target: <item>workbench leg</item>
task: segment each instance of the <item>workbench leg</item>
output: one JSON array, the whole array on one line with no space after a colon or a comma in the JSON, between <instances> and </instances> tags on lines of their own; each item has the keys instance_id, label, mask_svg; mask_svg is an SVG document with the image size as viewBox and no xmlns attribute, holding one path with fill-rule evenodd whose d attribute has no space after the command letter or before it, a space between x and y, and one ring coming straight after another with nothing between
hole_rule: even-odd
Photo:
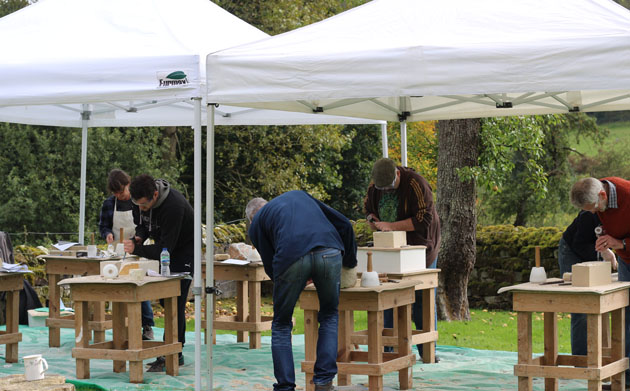
<instances>
[{"instance_id":1,"label":"workbench leg","mask_svg":"<svg viewBox=\"0 0 630 391\"><path fill-rule=\"evenodd\" d=\"M609 348L611 348L611 344L610 313L605 313L601 315L602 317L602 345L604 349Z\"/></svg>"},{"instance_id":2,"label":"workbench leg","mask_svg":"<svg viewBox=\"0 0 630 391\"><path fill-rule=\"evenodd\" d=\"M141 307L141 302L131 302L127 304L128 326L128 350L141 350L143 346L142 341ZM129 365L130 383L143 383L143 375L142 360L137 361L129 361ZM169 320L168 314L165 313L165 323L167 318Z\"/></svg>"},{"instance_id":3,"label":"workbench leg","mask_svg":"<svg viewBox=\"0 0 630 391\"><path fill-rule=\"evenodd\" d=\"M384 326L383 321L383 311L368 311L368 364L383 364L383 352L382 331ZM369 391L383 391L383 375L375 375L373 376L369 376Z\"/></svg>"},{"instance_id":4,"label":"workbench leg","mask_svg":"<svg viewBox=\"0 0 630 391\"><path fill-rule=\"evenodd\" d=\"M517 316L518 348L518 364L532 365L532 312L518 312ZM533 388L532 376L518 376L518 391L531 391Z\"/></svg>"},{"instance_id":5,"label":"workbench leg","mask_svg":"<svg viewBox=\"0 0 630 391\"><path fill-rule=\"evenodd\" d=\"M236 304L237 309L236 322L248 322L248 281L237 281L237 293ZM248 337L247 332L243 331L237 331L237 342L248 342Z\"/></svg>"},{"instance_id":6,"label":"workbench leg","mask_svg":"<svg viewBox=\"0 0 630 391\"><path fill-rule=\"evenodd\" d=\"M422 307L423 316L422 321L423 323L422 327L424 332L432 332L436 330L435 323L435 289L433 288L423 290L422 299L423 302ZM431 341L423 344L422 347L423 352L422 359L424 363L435 363L436 361L435 355L436 345L436 341Z\"/></svg>"},{"instance_id":7,"label":"workbench leg","mask_svg":"<svg viewBox=\"0 0 630 391\"><path fill-rule=\"evenodd\" d=\"M626 357L625 348L625 308L621 308L616 310L612 311L611 316L611 357L613 362L624 359ZM623 391L625 388L625 371L621 371L620 373L612 376L611 379L611 387L613 391Z\"/></svg>"},{"instance_id":8,"label":"workbench leg","mask_svg":"<svg viewBox=\"0 0 630 391\"><path fill-rule=\"evenodd\" d=\"M75 301L75 339L76 347L87 348L89 344L90 331L88 326L89 310L88 302L84 301ZM76 375L77 379L89 379L90 377L89 359L76 359Z\"/></svg>"},{"instance_id":9,"label":"workbench leg","mask_svg":"<svg viewBox=\"0 0 630 391\"><path fill-rule=\"evenodd\" d=\"M253 282L249 282L249 296L249 322L261 323L261 282L255 281ZM249 333L250 342L249 345L250 349L257 349L261 347L261 331L254 331Z\"/></svg>"},{"instance_id":10,"label":"workbench leg","mask_svg":"<svg viewBox=\"0 0 630 391\"><path fill-rule=\"evenodd\" d=\"M398 342L398 347L399 357L404 357L410 355L412 350L411 343L412 330L411 327L411 304L398 307L397 315L397 322L398 326L397 330ZM404 390L411 389L413 384L412 369L413 365L399 370L399 389Z\"/></svg>"},{"instance_id":11,"label":"workbench leg","mask_svg":"<svg viewBox=\"0 0 630 391\"><path fill-rule=\"evenodd\" d=\"M59 307L60 299L60 288L57 284L60 276L56 274L48 274L49 298L49 319L60 319L60 311ZM49 347L60 347L60 330L58 327L48 326L49 330Z\"/></svg>"},{"instance_id":12,"label":"workbench leg","mask_svg":"<svg viewBox=\"0 0 630 391\"><path fill-rule=\"evenodd\" d=\"M165 344L171 344L178 343L178 334L177 311L177 297L173 297L164 299L165 309ZM175 354L166 355L166 374L173 376L177 376L179 372L178 353L173 353Z\"/></svg>"},{"instance_id":13,"label":"workbench leg","mask_svg":"<svg viewBox=\"0 0 630 391\"><path fill-rule=\"evenodd\" d=\"M557 323L556 313L552 312L544 312L544 366L557 366L558 348ZM545 391L558 391L558 378L545 378Z\"/></svg>"},{"instance_id":14,"label":"workbench leg","mask_svg":"<svg viewBox=\"0 0 630 391\"><path fill-rule=\"evenodd\" d=\"M601 369L602 365L602 319L600 314L587 314L587 368ZM588 391L598 391L602 389L602 383L601 378L597 380L588 380Z\"/></svg>"},{"instance_id":15,"label":"workbench leg","mask_svg":"<svg viewBox=\"0 0 630 391\"><path fill-rule=\"evenodd\" d=\"M126 341L125 324L125 314L124 310L125 304L118 302L113 302L112 306L113 340L113 346L115 350L123 350L125 339ZM113 360L113 372L119 373L126 372L126 361L121 361Z\"/></svg>"},{"instance_id":16,"label":"workbench leg","mask_svg":"<svg viewBox=\"0 0 630 391\"><path fill-rule=\"evenodd\" d=\"M353 311L339 311L338 340L338 347L337 362L344 363L350 362L350 357L353 346L351 342L351 336L354 330L353 315L352 317ZM338 386L347 386L351 384L351 374L337 374L337 382Z\"/></svg>"},{"instance_id":17,"label":"workbench leg","mask_svg":"<svg viewBox=\"0 0 630 391\"><path fill-rule=\"evenodd\" d=\"M94 318L95 323L99 324L99 328L104 326L105 318L105 301L93 302ZM95 343L105 342L105 329L101 330L94 330L94 335L93 339Z\"/></svg>"},{"instance_id":18,"label":"workbench leg","mask_svg":"<svg viewBox=\"0 0 630 391\"><path fill-rule=\"evenodd\" d=\"M19 334L19 295L20 291L15 291L7 291L6 298L6 334ZM14 343L10 343L6 345L6 352L5 363L18 363L18 342Z\"/></svg>"},{"instance_id":19,"label":"workbench leg","mask_svg":"<svg viewBox=\"0 0 630 391\"><path fill-rule=\"evenodd\" d=\"M311 310L304 310L304 328L305 350L305 361L313 364L313 368L316 360L316 349L318 337L318 328L317 311ZM313 391L315 387L313 382L314 372L306 372L305 377L305 381L306 391Z\"/></svg>"}]
</instances>

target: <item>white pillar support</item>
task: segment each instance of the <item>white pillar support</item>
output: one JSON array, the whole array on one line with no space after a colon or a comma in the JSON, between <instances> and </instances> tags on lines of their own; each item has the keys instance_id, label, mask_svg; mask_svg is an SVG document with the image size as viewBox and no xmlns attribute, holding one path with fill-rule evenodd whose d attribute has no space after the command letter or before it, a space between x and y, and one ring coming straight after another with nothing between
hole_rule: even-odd
<instances>
[{"instance_id":1,"label":"white pillar support","mask_svg":"<svg viewBox=\"0 0 630 391\"><path fill-rule=\"evenodd\" d=\"M88 127L91 114L91 107L87 104L82 104L82 110L81 114L82 122L82 132L81 155L80 187L80 207L79 216L78 239L78 243L85 244L84 240L85 232L85 215L86 193L86 177L87 155Z\"/></svg>"},{"instance_id":2,"label":"white pillar support","mask_svg":"<svg viewBox=\"0 0 630 391\"><path fill-rule=\"evenodd\" d=\"M201 189L202 183L201 179L202 171L201 166L202 162L201 158L202 154L201 103L201 98L193 98L194 108L194 123L193 127L194 133L194 235L194 271L193 282L195 325L195 357L194 362L195 384L195 391L201 391L201 322L202 316L201 309L202 287L201 275L202 267L201 262L202 252L202 222L201 218L202 210L202 205L201 201L202 193Z\"/></svg>"},{"instance_id":3,"label":"white pillar support","mask_svg":"<svg viewBox=\"0 0 630 391\"><path fill-rule=\"evenodd\" d=\"M382 154L384 158L388 158L388 142L387 133L388 135L387 128L387 123L383 123L385 124L381 124L381 128L382 146Z\"/></svg>"},{"instance_id":4,"label":"white pillar support","mask_svg":"<svg viewBox=\"0 0 630 391\"><path fill-rule=\"evenodd\" d=\"M406 167L407 167L407 125L406 121L401 121L400 123L401 139L401 166Z\"/></svg>"},{"instance_id":5,"label":"white pillar support","mask_svg":"<svg viewBox=\"0 0 630 391\"><path fill-rule=\"evenodd\" d=\"M206 181L206 282L205 286L209 287L214 286L214 272L213 268L214 260L214 245L213 241L214 223L214 165L215 141L214 137L215 117L215 108L214 104L209 104L206 109L207 113L207 118ZM213 338L214 334L213 325L214 303L213 294L206 294L206 311L207 355L207 376L208 380L207 391L213 391Z\"/></svg>"}]
</instances>

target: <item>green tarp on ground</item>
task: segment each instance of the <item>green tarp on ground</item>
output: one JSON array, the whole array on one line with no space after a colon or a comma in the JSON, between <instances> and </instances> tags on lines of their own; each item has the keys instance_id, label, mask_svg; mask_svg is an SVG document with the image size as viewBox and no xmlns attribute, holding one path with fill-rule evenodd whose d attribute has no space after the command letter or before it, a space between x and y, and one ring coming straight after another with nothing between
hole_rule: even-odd
<instances>
[{"instance_id":1,"label":"green tarp on ground","mask_svg":"<svg viewBox=\"0 0 630 391\"><path fill-rule=\"evenodd\" d=\"M33 354L42 354L47 360L50 368L48 373L63 375L79 389L99 389L111 391L144 390L194 390L194 333L186 333L186 344L184 348L185 365L180 368L180 375L176 377L153 373L144 373L144 384L128 384L128 373L112 373L112 360L90 360L90 379L77 380L75 376L75 361L71 356L71 350L74 346L74 331L70 329L61 329L61 348L48 348L48 329L43 327L32 328L20 326L23 339L19 346L20 361L15 364L5 364L5 349L0 346L0 376L23 373L22 357ZM417 363L413 368L413 389L421 390L517 390L517 379L513 374L513 367L517 360L516 352L488 351L446 346L438 346L437 354L441 360L438 364L427 364ZM271 354L270 337L263 337L261 349L250 350L247 343L237 343L234 335L219 335L214 350L214 389L225 391L242 391L272 390L274 381ZM293 346L296 368L296 383L300 389L304 390L304 375L300 371L300 362L304 357L304 335L294 335ZM560 380L560 390L583 390L587 388L586 381L570 380ZM398 373L385 375L384 382L386 388L398 389ZM367 376L352 376L353 385L367 384ZM544 390L542 379L534 379L534 390ZM161 339L163 330L155 328L155 339ZM203 368L206 360L205 345L202 349ZM111 340L111 331L107 331L106 339Z\"/></svg>"}]
</instances>

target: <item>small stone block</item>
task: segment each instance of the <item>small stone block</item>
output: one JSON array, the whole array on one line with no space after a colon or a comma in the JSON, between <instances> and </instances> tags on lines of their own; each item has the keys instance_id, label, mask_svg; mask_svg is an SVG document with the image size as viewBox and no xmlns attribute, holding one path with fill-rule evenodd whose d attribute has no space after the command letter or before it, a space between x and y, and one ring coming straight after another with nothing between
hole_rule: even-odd
<instances>
[{"instance_id":1,"label":"small stone block","mask_svg":"<svg viewBox=\"0 0 630 391\"><path fill-rule=\"evenodd\" d=\"M584 262L582 263L574 264L572 267L572 285L579 287L587 287L611 284L612 280L611 275L611 264L608 262Z\"/></svg>"},{"instance_id":2,"label":"small stone block","mask_svg":"<svg viewBox=\"0 0 630 391\"><path fill-rule=\"evenodd\" d=\"M397 248L407 245L406 236L406 231L393 231L383 232L377 231L373 233L374 247Z\"/></svg>"}]
</instances>

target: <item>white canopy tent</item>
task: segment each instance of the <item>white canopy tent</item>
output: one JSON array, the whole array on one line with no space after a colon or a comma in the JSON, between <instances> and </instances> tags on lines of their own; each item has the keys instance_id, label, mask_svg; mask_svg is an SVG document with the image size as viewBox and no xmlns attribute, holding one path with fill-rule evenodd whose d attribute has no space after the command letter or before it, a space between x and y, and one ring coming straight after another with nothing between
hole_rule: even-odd
<instances>
[{"instance_id":1,"label":"white canopy tent","mask_svg":"<svg viewBox=\"0 0 630 391\"><path fill-rule=\"evenodd\" d=\"M203 113L205 89L205 54L267 37L265 33L235 17L208 0L41 0L34 4L0 19L0 36L11 37L0 42L0 121L51 126L82 127L82 140L79 241L83 242L87 148L87 131L89 127L150 126L193 126L195 134L194 154L195 270L201 269L201 126L207 120ZM222 125L342 124L361 123L384 124L380 121L220 106L209 121ZM195 389L201 389L201 325L198 321L195 326ZM194 285L196 315L201 312L201 273L195 273ZM211 376L211 344L208 348L208 375Z\"/></svg>"},{"instance_id":2,"label":"white canopy tent","mask_svg":"<svg viewBox=\"0 0 630 391\"><path fill-rule=\"evenodd\" d=\"M588 111L630 110L630 12L611 0L441 0L375 0L323 21L283 34L209 55L207 61L208 101L252 107L355 116L401 122L412 121Z\"/></svg>"}]
</instances>

